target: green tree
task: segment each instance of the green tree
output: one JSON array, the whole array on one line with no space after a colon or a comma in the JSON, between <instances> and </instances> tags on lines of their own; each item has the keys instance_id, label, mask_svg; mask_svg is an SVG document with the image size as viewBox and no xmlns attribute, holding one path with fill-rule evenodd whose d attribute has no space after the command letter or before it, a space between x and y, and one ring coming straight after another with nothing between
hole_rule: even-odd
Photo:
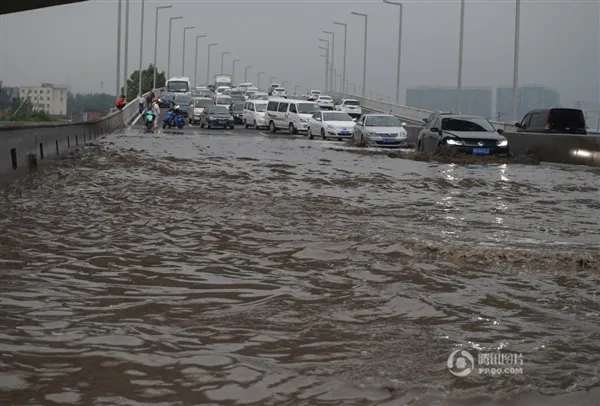
<instances>
[{"instance_id":1,"label":"green tree","mask_svg":"<svg viewBox=\"0 0 600 406\"><path fill-rule=\"evenodd\" d=\"M67 111L69 115L77 115L86 112L95 112L108 113L115 104L115 99L114 95L103 93L75 94L69 92L67 99Z\"/></svg>"},{"instance_id":2,"label":"green tree","mask_svg":"<svg viewBox=\"0 0 600 406\"><path fill-rule=\"evenodd\" d=\"M127 93L126 98L128 102L138 97L139 79L139 70L135 70L131 75L127 82ZM142 70L142 94L153 90L154 72L154 65L151 63L147 69ZM164 71L157 70L156 88L164 87L166 83L166 75ZM125 93L123 86L121 89L121 94Z\"/></svg>"},{"instance_id":3,"label":"green tree","mask_svg":"<svg viewBox=\"0 0 600 406\"><path fill-rule=\"evenodd\" d=\"M18 113L16 114L22 115L30 113L33 111L33 105L29 98L25 99L18 97L12 99L9 110L11 114Z\"/></svg>"}]
</instances>

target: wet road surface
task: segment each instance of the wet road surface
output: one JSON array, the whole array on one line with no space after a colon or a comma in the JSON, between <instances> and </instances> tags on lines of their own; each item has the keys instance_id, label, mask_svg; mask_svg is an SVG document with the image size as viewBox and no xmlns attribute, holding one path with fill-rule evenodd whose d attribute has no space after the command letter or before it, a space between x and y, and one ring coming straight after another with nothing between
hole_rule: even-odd
<instances>
[{"instance_id":1,"label":"wet road surface","mask_svg":"<svg viewBox=\"0 0 600 406\"><path fill-rule=\"evenodd\" d=\"M254 130L186 130L144 134L138 126L85 148L2 190L0 300L2 305L0 405L74 404L87 405L531 405L598 405L600 357L600 214L598 169L552 165L457 165L392 158L341 144L286 135L271 136ZM451 351L467 348L477 361L478 351L522 353L523 374L453 376L445 365Z\"/></svg>"}]
</instances>

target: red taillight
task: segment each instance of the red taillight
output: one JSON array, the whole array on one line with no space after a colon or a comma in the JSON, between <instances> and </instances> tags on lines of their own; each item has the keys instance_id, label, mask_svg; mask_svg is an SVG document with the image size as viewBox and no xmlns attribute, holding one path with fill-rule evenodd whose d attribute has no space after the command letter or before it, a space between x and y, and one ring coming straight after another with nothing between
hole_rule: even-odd
<instances>
[{"instance_id":1,"label":"red taillight","mask_svg":"<svg viewBox=\"0 0 600 406\"><path fill-rule=\"evenodd\" d=\"M550 127L551 123L551 112L548 113L547 121L545 126L545 130L550 130L551 126Z\"/></svg>"}]
</instances>

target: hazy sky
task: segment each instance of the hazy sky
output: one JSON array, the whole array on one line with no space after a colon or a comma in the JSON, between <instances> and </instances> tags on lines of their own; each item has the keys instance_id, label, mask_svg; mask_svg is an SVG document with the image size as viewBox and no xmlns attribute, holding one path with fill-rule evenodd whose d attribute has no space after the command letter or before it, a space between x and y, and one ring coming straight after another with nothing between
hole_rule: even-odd
<instances>
[{"instance_id":1,"label":"hazy sky","mask_svg":"<svg viewBox=\"0 0 600 406\"><path fill-rule=\"evenodd\" d=\"M251 65L249 80L256 83L256 73L264 70L263 88L271 75L288 82L287 87L320 88L324 86L324 62L317 38L331 38L321 30L336 31L335 64L338 73L342 72L343 29L332 21L348 22L347 80L362 85L362 68L364 27L362 18L349 14L353 11L369 14L368 38L367 90L395 98L398 22L398 8L378 1L292 1L223 0L147 1L145 8L143 67L153 61L154 44L155 6L173 5L172 9L162 11L159 18L158 67L167 71L168 16L184 16L173 23L171 76L181 74L183 26L197 26L196 30L188 32L185 75L193 78L195 36L206 33L208 37L199 41L198 84L205 83L207 46L208 42L218 42L219 46L212 49L210 80L220 71L221 51L231 51L225 58L225 72L231 73L233 58L243 60L237 64L236 82L243 80L244 66ZM42 82L69 83L76 92L116 91L117 0L92 0L87 2L2 16L0 26L0 77L7 85L36 85ZM538 84L556 88L565 102L579 100L600 104L600 5L598 0L522 0L521 17L520 84ZM422 85L456 86L457 79L460 9L460 0L404 0L404 12L401 84L403 100L406 87ZM512 85L515 0L466 0L463 86L485 86ZM141 0L130 0L128 74L139 67Z\"/></svg>"}]
</instances>

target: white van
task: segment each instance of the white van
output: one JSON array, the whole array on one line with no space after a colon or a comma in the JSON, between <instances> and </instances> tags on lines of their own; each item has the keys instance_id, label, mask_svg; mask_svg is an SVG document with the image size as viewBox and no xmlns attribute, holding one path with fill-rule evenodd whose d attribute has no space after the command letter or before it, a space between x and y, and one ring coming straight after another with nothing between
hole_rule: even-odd
<instances>
[{"instance_id":1,"label":"white van","mask_svg":"<svg viewBox=\"0 0 600 406\"><path fill-rule=\"evenodd\" d=\"M191 82L189 78L185 77L173 77L166 81L166 91L174 93L187 93L191 91Z\"/></svg>"},{"instance_id":2,"label":"white van","mask_svg":"<svg viewBox=\"0 0 600 406\"><path fill-rule=\"evenodd\" d=\"M264 127L268 128L269 124L266 115L266 109L268 102L265 100L249 100L244 103L243 116L244 124L245 128L249 128L251 126L257 129Z\"/></svg>"},{"instance_id":3,"label":"white van","mask_svg":"<svg viewBox=\"0 0 600 406\"><path fill-rule=\"evenodd\" d=\"M217 95L214 99L215 105L223 105L229 107L233 102L231 97L226 95Z\"/></svg>"},{"instance_id":4,"label":"white van","mask_svg":"<svg viewBox=\"0 0 600 406\"><path fill-rule=\"evenodd\" d=\"M319 110L318 105L314 102L303 100L293 100L281 98L270 98L267 105L267 115L269 130L273 133L280 129L287 129L292 134L296 134L300 131L308 131L308 122L312 115Z\"/></svg>"}]
</instances>

